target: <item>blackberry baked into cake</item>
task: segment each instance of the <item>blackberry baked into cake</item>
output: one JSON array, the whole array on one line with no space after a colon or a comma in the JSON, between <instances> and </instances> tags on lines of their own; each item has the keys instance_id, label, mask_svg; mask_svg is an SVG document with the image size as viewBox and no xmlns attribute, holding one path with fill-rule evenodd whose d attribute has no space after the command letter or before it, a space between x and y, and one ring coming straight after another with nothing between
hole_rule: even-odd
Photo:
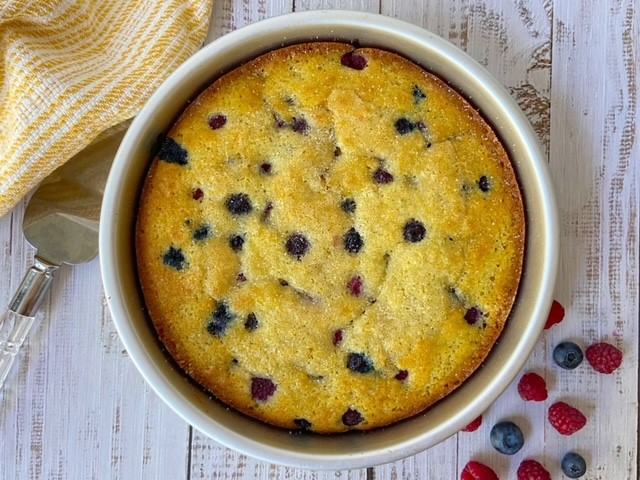
<instances>
[{"instance_id":1,"label":"blackberry baked into cake","mask_svg":"<svg viewBox=\"0 0 640 480\"><path fill-rule=\"evenodd\" d=\"M136 233L137 262L146 306L160 338L180 366L217 398L244 413L280 427L326 433L385 426L420 412L458 387L480 366L505 326L520 280L524 246L524 213L519 189L510 161L493 131L475 110L442 81L402 57L384 50L318 42L277 49L245 64L218 79L191 103L162 141L143 188Z\"/></svg>"}]
</instances>

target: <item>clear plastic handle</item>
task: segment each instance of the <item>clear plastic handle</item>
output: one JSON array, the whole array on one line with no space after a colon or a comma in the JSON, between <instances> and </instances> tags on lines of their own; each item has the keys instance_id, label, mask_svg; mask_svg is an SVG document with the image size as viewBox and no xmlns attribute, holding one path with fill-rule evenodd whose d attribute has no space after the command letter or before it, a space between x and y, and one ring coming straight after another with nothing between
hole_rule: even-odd
<instances>
[{"instance_id":1,"label":"clear plastic handle","mask_svg":"<svg viewBox=\"0 0 640 480\"><path fill-rule=\"evenodd\" d=\"M26 274L20 286L9 307L0 320L0 389L2 389L16 357L28 334L33 324L36 313L50 287L53 272L59 267L36 257L35 264Z\"/></svg>"},{"instance_id":2,"label":"clear plastic handle","mask_svg":"<svg viewBox=\"0 0 640 480\"><path fill-rule=\"evenodd\" d=\"M10 310L7 310L0 321L0 390L2 388L18 353L34 321L34 317L30 317L19 314Z\"/></svg>"}]
</instances>

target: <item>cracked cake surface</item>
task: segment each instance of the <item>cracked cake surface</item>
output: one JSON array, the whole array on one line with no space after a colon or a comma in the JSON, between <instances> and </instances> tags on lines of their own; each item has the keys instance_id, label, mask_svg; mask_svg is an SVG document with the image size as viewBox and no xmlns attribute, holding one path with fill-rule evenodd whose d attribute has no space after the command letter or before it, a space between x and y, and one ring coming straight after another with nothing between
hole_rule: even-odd
<instances>
[{"instance_id":1,"label":"cracked cake surface","mask_svg":"<svg viewBox=\"0 0 640 480\"><path fill-rule=\"evenodd\" d=\"M181 367L220 400L246 414L280 427L325 433L382 427L419 413L454 390L480 366L505 326L520 280L524 246L524 215L520 192L512 166L498 138L478 113L458 94L440 80L404 58L384 50L318 42L277 49L239 67L217 80L191 103L163 139L143 188L136 231L136 249L140 280L148 311L162 342Z\"/></svg>"}]
</instances>

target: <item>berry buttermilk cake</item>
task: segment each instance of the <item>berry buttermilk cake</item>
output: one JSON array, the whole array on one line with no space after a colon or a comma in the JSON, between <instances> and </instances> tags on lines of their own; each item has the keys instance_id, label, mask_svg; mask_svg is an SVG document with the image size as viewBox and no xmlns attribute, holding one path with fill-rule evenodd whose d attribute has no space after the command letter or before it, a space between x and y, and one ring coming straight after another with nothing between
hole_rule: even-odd
<instances>
[{"instance_id":1,"label":"berry buttermilk cake","mask_svg":"<svg viewBox=\"0 0 640 480\"><path fill-rule=\"evenodd\" d=\"M163 343L180 366L218 399L244 413L280 427L326 433L385 426L418 413L454 390L480 366L504 327L519 284L524 246L524 213L519 188L508 157L492 130L469 104L443 82L402 57L383 50L320 42L277 49L241 66L220 78L191 103L162 141L142 192L136 236L139 275L148 311Z\"/></svg>"}]
</instances>

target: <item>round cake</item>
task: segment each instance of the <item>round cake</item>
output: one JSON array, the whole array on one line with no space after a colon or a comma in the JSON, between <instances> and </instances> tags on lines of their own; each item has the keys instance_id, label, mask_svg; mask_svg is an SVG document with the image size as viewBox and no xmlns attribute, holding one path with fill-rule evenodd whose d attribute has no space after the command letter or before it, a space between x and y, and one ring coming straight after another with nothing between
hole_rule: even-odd
<instances>
[{"instance_id":1,"label":"round cake","mask_svg":"<svg viewBox=\"0 0 640 480\"><path fill-rule=\"evenodd\" d=\"M509 158L492 129L460 95L439 79L396 53L340 43L320 42L292 46L268 52L219 78L190 104L161 142L142 191L136 234L138 271L149 315L166 349L184 371L221 401L246 414L276 426L326 433L379 428L415 415L453 391L480 366L501 333L513 304L521 276L525 222L520 190Z\"/></svg>"}]
</instances>

